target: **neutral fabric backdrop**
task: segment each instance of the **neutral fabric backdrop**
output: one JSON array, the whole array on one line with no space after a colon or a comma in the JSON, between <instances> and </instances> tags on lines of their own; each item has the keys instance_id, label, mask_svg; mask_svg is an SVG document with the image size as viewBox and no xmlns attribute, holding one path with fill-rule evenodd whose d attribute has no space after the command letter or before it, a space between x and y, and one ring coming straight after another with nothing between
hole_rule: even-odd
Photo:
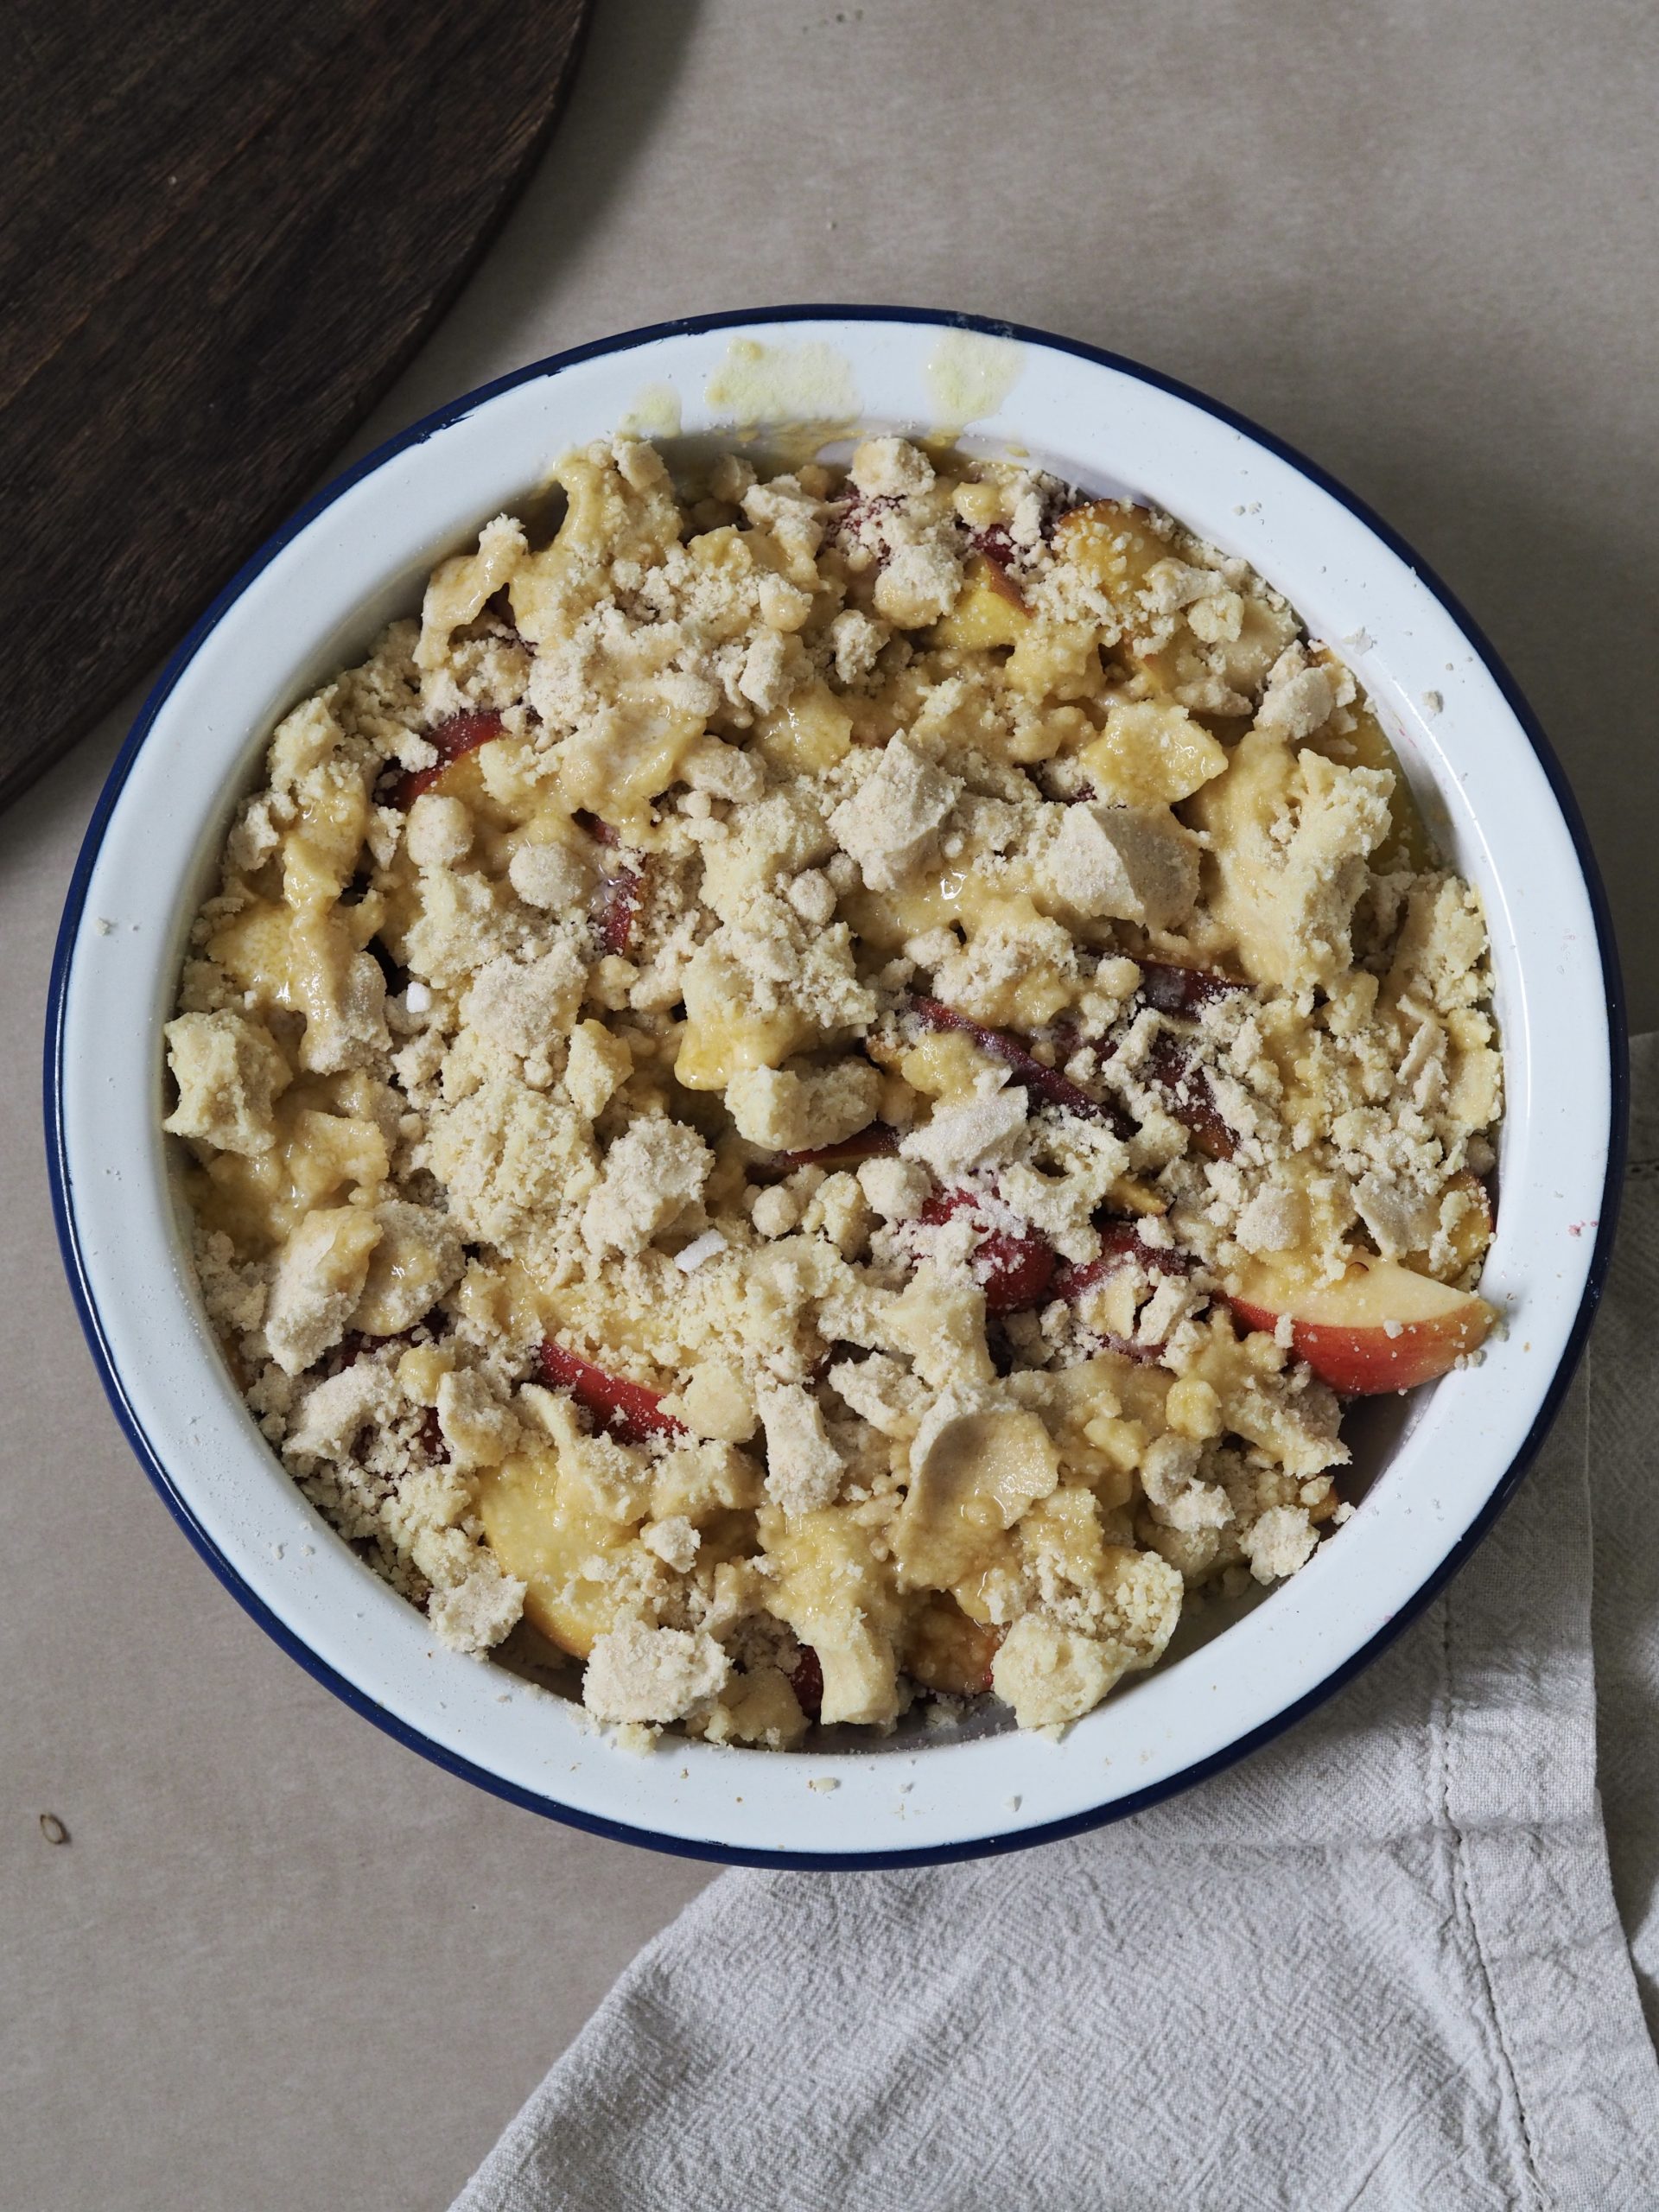
<instances>
[{"instance_id":1,"label":"neutral fabric backdrop","mask_svg":"<svg viewBox=\"0 0 1659 2212\"><path fill-rule=\"evenodd\" d=\"M1049 0L1040 10L909 0L840 9L790 0L604 0L569 111L539 175L481 271L359 446L486 378L556 348L683 312L801 300L878 300L963 308L1052 327L1139 358L1211 391L1300 446L1378 506L1448 580L1510 662L1571 772L1607 872L1638 1021L1659 1020L1659 944L1649 849L1659 777L1646 694L1651 607L1659 601L1659 394L1648 371L1658 282L1648 155L1659 21L1644 0L1368 0L1336 10L1316 0ZM0 1471L9 1510L0 1636L0 2207L6 2211L442 2208L636 1948L702 1885L703 1869L581 1837L490 1800L397 1747L333 1700L262 1637L191 1554L128 1456L99 1393L60 1274L43 1186L36 1052L56 913L83 826L119 733L117 716L0 823ZM67 1824L67 1846L45 1840L42 1812Z\"/></svg>"}]
</instances>

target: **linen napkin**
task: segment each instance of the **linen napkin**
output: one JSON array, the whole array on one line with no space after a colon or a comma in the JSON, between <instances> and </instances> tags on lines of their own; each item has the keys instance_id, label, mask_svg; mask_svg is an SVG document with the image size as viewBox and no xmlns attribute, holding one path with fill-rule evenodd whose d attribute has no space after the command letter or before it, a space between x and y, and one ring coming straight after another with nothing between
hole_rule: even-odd
<instances>
[{"instance_id":1,"label":"linen napkin","mask_svg":"<svg viewBox=\"0 0 1659 2212\"><path fill-rule=\"evenodd\" d=\"M1651 1437L1659 1416L1659 1037L1638 1040L1633 1160L1614 1274L1586 1363L1536 1467L1471 1564L1388 1655L1278 1745L1185 1796L1090 1836L987 1862L872 1874L728 1872L641 1954L459 2197L455 2212L664 2212L741 2206L832 2212L938 2207L950 2211L1380 2207L1649 2212L1659 2202L1659 2073L1642 2005L1659 2021L1659 1564L1651 1539ZM1611 1842L1597 1789L1598 1732Z\"/></svg>"}]
</instances>

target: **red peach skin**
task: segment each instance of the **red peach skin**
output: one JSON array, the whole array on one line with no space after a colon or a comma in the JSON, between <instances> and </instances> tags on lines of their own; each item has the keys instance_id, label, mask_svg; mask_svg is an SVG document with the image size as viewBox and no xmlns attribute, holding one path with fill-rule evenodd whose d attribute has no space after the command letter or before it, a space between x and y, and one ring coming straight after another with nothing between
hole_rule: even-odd
<instances>
[{"instance_id":1,"label":"red peach skin","mask_svg":"<svg viewBox=\"0 0 1659 2212\"><path fill-rule=\"evenodd\" d=\"M1141 974L1140 995L1147 1004L1166 1014L1196 1018L1206 1004L1249 988L1249 985L1213 970L1151 960L1138 961Z\"/></svg>"},{"instance_id":2,"label":"red peach skin","mask_svg":"<svg viewBox=\"0 0 1659 2212\"><path fill-rule=\"evenodd\" d=\"M1063 1262L1054 1274L1051 1295L1062 1300L1074 1300L1133 1260L1152 1272L1165 1274L1191 1274L1195 1263L1191 1255L1175 1247L1154 1247L1142 1241L1133 1221L1112 1219L1095 1224L1103 1244L1100 1255L1093 1261L1080 1263Z\"/></svg>"},{"instance_id":3,"label":"red peach skin","mask_svg":"<svg viewBox=\"0 0 1659 2212\"><path fill-rule=\"evenodd\" d=\"M1145 1069L1148 1082L1162 1094L1167 1112L1187 1128L1200 1149L1214 1160L1230 1160L1236 1148L1236 1135L1217 1109L1209 1077L1200 1066L1188 1067L1188 1056L1176 1034L1166 1030L1154 1041ZM1169 1015L1195 1020L1206 1005L1249 988L1214 970L1154 961L1142 961L1140 996L1147 1005Z\"/></svg>"},{"instance_id":4,"label":"red peach skin","mask_svg":"<svg viewBox=\"0 0 1659 2212\"><path fill-rule=\"evenodd\" d=\"M973 1255L974 1273L984 1289L988 1313L1001 1313L1026 1309L1041 1303L1048 1294L1058 1259L1052 1247L1037 1233L995 1230L982 1239ZM919 1218L928 1225L938 1225L979 1202L977 1192L958 1187L934 1193L924 1205Z\"/></svg>"},{"instance_id":5,"label":"red peach skin","mask_svg":"<svg viewBox=\"0 0 1659 2212\"><path fill-rule=\"evenodd\" d=\"M433 786L453 761L502 734L502 715L496 711L467 710L454 715L425 734L429 741L437 748L440 758L431 767L406 772L397 784L393 804L406 811L416 798Z\"/></svg>"},{"instance_id":6,"label":"red peach skin","mask_svg":"<svg viewBox=\"0 0 1659 2212\"><path fill-rule=\"evenodd\" d=\"M899 1132L886 1124L876 1122L840 1142L810 1149L775 1154L776 1163L789 1173L808 1165L835 1168L855 1165L871 1159L892 1155L897 1149Z\"/></svg>"},{"instance_id":7,"label":"red peach skin","mask_svg":"<svg viewBox=\"0 0 1659 2212\"><path fill-rule=\"evenodd\" d=\"M1058 1071L1039 1061L1026 1045L1008 1033L976 1021L931 998L918 995L909 1000L910 1007L926 1027L938 1031L958 1030L972 1037L980 1047L1013 1069L1020 1083L1049 1103L1061 1106L1080 1116L1103 1121L1125 1139L1134 1135L1134 1126L1118 1107L1094 1097Z\"/></svg>"},{"instance_id":8,"label":"red peach skin","mask_svg":"<svg viewBox=\"0 0 1659 2212\"><path fill-rule=\"evenodd\" d=\"M682 1422L661 1410L660 1395L637 1382L613 1376L568 1349L548 1339L541 1347L538 1363L550 1386L564 1389L591 1415L596 1425L623 1442L639 1443L652 1435L683 1435L688 1433Z\"/></svg>"},{"instance_id":9,"label":"red peach skin","mask_svg":"<svg viewBox=\"0 0 1659 2212\"><path fill-rule=\"evenodd\" d=\"M991 588L1014 605L1023 609L1026 604L1023 594L1009 572L1016 552L1007 526L997 524L969 533L969 542L973 550L983 556L988 570L986 579Z\"/></svg>"},{"instance_id":10,"label":"red peach skin","mask_svg":"<svg viewBox=\"0 0 1659 2212\"><path fill-rule=\"evenodd\" d=\"M817 1650L810 1645L802 1645L794 1668L788 1678L804 1714L810 1722L817 1722L821 1716L823 1692L823 1682L821 1665Z\"/></svg>"},{"instance_id":11,"label":"red peach skin","mask_svg":"<svg viewBox=\"0 0 1659 2212\"><path fill-rule=\"evenodd\" d=\"M633 945L645 897L646 880L644 870L624 867L602 879L594 899L593 925L606 953L626 957Z\"/></svg>"},{"instance_id":12,"label":"red peach skin","mask_svg":"<svg viewBox=\"0 0 1659 2212\"><path fill-rule=\"evenodd\" d=\"M638 868L624 863L600 879L592 904L592 921L604 952L625 957L632 947L647 893L647 862L643 860ZM579 810L571 819L602 849L613 849L621 844L621 835L614 825L587 810Z\"/></svg>"}]
</instances>

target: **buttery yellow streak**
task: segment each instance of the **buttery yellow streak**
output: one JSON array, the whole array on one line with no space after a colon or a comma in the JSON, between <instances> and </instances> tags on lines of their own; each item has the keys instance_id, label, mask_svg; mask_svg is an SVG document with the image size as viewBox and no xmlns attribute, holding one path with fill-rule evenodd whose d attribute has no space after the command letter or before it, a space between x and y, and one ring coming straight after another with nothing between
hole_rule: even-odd
<instances>
[{"instance_id":1,"label":"buttery yellow streak","mask_svg":"<svg viewBox=\"0 0 1659 2212\"><path fill-rule=\"evenodd\" d=\"M749 339L733 339L721 365L713 372L705 387L705 402L722 416L744 443L763 436L768 454L776 454L785 467L798 467L814 458L826 444L853 435L863 408L850 363L837 349L820 340L796 346L771 346Z\"/></svg>"},{"instance_id":2,"label":"buttery yellow streak","mask_svg":"<svg viewBox=\"0 0 1659 2212\"><path fill-rule=\"evenodd\" d=\"M677 438L682 431L682 405L679 393L671 384L660 382L645 385L637 391L631 406L619 426L622 432L653 440Z\"/></svg>"},{"instance_id":3,"label":"buttery yellow streak","mask_svg":"<svg viewBox=\"0 0 1659 2212\"><path fill-rule=\"evenodd\" d=\"M925 365L924 375L931 404L935 437L950 438L970 423L997 413L1023 372L1026 349L1015 341L956 329L943 334Z\"/></svg>"}]
</instances>

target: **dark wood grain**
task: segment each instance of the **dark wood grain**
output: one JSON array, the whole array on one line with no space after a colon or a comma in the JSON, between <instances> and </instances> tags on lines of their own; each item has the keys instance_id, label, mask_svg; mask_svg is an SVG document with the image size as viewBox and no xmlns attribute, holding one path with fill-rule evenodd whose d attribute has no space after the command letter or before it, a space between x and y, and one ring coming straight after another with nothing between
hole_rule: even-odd
<instances>
[{"instance_id":1,"label":"dark wood grain","mask_svg":"<svg viewBox=\"0 0 1659 2212\"><path fill-rule=\"evenodd\" d=\"M575 67L589 0L11 0L6 129L0 135L0 467L10 542L0 575L0 807L41 772L165 649L298 497L391 381L454 295L533 162Z\"/></svg>"}]
</instances>

